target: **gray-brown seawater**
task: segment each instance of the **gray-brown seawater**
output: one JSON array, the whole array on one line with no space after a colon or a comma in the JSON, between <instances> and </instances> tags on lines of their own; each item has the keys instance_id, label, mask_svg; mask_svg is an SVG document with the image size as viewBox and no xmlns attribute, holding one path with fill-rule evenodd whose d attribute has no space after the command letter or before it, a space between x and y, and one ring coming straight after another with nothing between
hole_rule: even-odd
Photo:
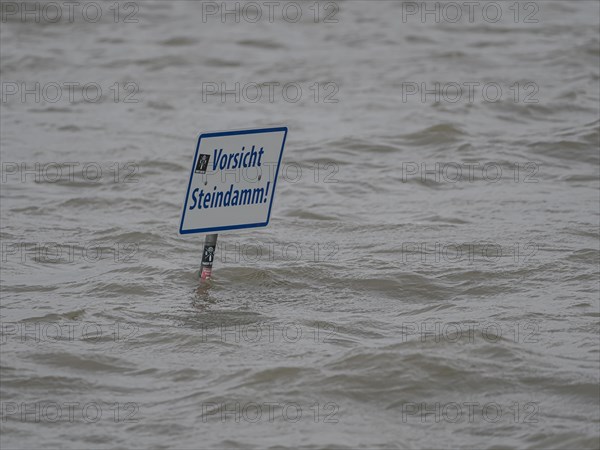
<instances>
[{"instance_id":1,"label":"gray-brown seawater","mask_svg":"<svg viewBox=\"0 0 600 450\"><path fill-rule=\"evenodd\" d=\"M0 29L1 143L1 448L62 448L352 448L595 449L600 447L599 240L599 116L600 14L598 1L481 2L461 7L460 20L449 3L377 1L239 3L237 17L235 3L178 1L84 2L72 10L58 2L61 19L47 2L3 2ZM204 236L179 236L178 223L199 132L287 125L289 131L269 228L220 234L212 280L202 286L197 278Z\"/></svg>"}]
</instances>

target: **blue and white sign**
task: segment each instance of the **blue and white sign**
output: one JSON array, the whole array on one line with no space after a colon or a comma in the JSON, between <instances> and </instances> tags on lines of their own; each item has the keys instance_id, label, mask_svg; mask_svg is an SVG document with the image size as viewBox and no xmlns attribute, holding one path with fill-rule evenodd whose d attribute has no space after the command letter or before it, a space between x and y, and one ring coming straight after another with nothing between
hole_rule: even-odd
<instances>
[{"instance_id":1,"label":"blue and white sign","mask_svg":"<svg viewBox=\"0 0 600 450\"><path fill-rule=\"evenodd\" d=\"M287 127L236 131L203 134L199 137L184 204L180 227L180 234L201 233L211 233L246 228L263 227L268 225L272 208L277 178L287 134Z\"/></svg>"}]
</instances>

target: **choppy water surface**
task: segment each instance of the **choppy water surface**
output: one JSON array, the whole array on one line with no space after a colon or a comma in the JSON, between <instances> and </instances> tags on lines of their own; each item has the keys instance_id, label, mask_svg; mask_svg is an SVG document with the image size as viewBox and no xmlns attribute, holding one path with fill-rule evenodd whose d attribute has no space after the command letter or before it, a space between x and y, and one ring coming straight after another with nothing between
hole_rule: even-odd
<instances>
[{"instance_id":1,"label":"choppy water surface","mask_svg":"<svg viewBox=\"0 0 600 450\"><path fill-rule=\"evenodd\" d=\"M282 19L281 5L270 22L266 4L258 21L222 16L198 2L145 1L120 8L116 24L113 3L98 3L104 15L95 23L64 11L61 21L22 19L4 9L0 35L2 94L1 135L2 343L1 347L2 448L599 448L599 3L594 1L518 3L502 2L499 22L484 3L452 24L455 13L446 8L439 22L398 1L320 3L318 24L312 3L301 3L302 16L295 24L293 6ZM198 132L283 125L290 127L270 227L220 235L213 282L200 288L197 277L203 236L178 236L179 216ZM240 82L240 96L214 94L222 85L231 90ZM255 83L274 83L272 98L266 84L258 101ZM22 92L39 83L39 98Z\"/></svg>"}]
</instances>

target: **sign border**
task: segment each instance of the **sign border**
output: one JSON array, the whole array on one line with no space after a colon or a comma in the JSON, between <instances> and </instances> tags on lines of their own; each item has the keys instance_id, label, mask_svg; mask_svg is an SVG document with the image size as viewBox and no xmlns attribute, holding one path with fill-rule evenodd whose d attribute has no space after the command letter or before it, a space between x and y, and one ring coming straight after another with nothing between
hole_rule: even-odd
<instances>
[{"instance_id":1,"label":"sign border","mask_svg":"<svg viewBox=\"0 0 600 450\"><path fill-rule=\"evenodd\" d=\"M271 212L280 165L287 136L288 127L276 127L269 128L220 132L204 133L199 136L193 163L188 184L179 230L180 235L211 232L228 230L252 228L263 227L269 224ZM201 141L204 138L251 134L257 134L275 132L281 132L284 131L284 135L274 180L273 181L273 189L266 222L247 224L205 228L199 228L195 229L183 230L183 225L187 208L190 190L196 164Z\"/></svg>"}]
</instances>

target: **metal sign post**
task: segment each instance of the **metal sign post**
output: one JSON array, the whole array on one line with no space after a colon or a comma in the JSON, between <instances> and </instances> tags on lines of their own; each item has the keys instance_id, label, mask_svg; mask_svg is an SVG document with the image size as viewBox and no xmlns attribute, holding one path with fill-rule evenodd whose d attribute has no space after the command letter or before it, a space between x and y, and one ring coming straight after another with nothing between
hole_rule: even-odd
<instances>
[{"instance_id":1,"label":"metal sign post","mask_svg":"<svg viewBox=\"0 0 600 450\"><path fill-rule=\"evenodd\" d=\"M203 253L200 272L200 277L202 281L206 280L210 278L212 273L212 268L216 247L218 234L209 234L206 235Z\"/></svg>"}]
</instances>

